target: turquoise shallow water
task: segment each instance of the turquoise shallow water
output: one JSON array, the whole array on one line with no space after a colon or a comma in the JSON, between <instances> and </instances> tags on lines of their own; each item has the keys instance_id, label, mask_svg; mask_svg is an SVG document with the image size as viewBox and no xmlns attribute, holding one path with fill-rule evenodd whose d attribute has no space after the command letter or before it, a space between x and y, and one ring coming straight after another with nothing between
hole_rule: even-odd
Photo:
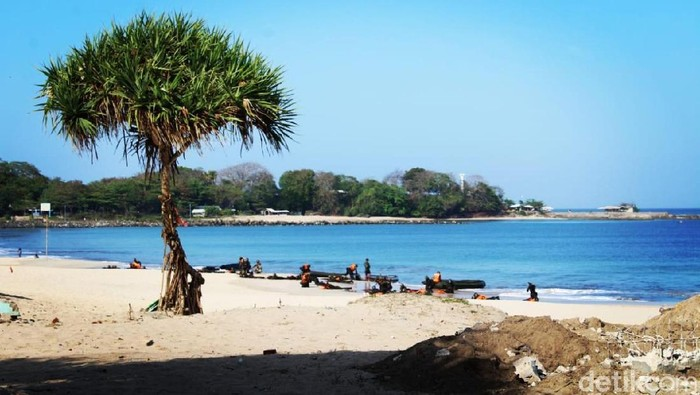
<instances>
[{"instance_id":1,"label":"turquoise shallow water","mask_svg":"<svg viewBox=\"0 0 700 395\"><path fill-rule=\"evenodd\" d=\"M445 278L486 280L488 292L515 299L527 297L525 290L528 281L537 284L541 299L589 302L631 301L666 303L684 299L700 290L700 221L659 220L655 221L498 221L461 224L401 225L258 226L246 227L187 227L178 230L192 266L218 265L235 262L241 256L262 260L266 272L294 273L303 262L310 262L313 270L341 272L353 261L361 265L366 257L371 259L373 273L396 274L405 284L418 286L424 277L439 269ZM159 228L91 228L87 229L49 229L48 234L48 254L53 257L78 258L126 265L136 256L150 268L158 268L164 252ZM22 247L25 255L45 254L46 229L0 229L0 256L16 256L18 248Z\"/></svg>"}]
</instances>

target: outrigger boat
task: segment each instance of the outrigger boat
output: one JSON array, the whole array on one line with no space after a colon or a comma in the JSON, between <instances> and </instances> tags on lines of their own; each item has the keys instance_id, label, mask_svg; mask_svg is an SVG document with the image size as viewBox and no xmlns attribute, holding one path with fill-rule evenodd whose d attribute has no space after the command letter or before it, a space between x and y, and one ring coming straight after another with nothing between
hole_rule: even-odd
<instances>
[{"instance_id":1,"label":"outrigger boat","mask_svg":"<svg viewBox=\"0 0 700 395\"><path fill-rule=\"evenodd\" d=\"M370 274L368 279L366 280L375 281L388 281L394 283L399 281L399 280L398 276L394 275L374 275Z\"/></svg>"},{"instance_id":2,"label":"outrigger boat","mask_svg":"<svg viewBox=\"0 0 700 395\"><path fill-rule=\"evenodd\" d=\"M321 271L311 271L311 276L318 278L327 278L335 282L350 282L350 281L345 273L319 272ZM398 282L399 280L398 276L394 275L374 275L370 274L368 279L364 280L373 281L381 281ZM362 281L362 279L358 279L358 281Z\"/></svg>"},{"instance_id":3,"label":"outrigger boat","mask_svg":"<svg viewBox=\"0 0 700 395\"><path fill-rule=\"evenodd\" d=\"M434 289L450 289L448 288L457 289L481 289L486 287L485 281L481 280L451 280L447 279L434 284ZM421 283L425 285L426 281L424 281Z\"/></svg>"}]
</instances>

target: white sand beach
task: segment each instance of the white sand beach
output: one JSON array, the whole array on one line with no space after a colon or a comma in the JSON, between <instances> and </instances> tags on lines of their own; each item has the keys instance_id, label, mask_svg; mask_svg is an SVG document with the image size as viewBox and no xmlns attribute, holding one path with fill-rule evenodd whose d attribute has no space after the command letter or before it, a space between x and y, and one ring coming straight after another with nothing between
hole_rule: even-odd
<instances>
[{"instance_id":1,"label":"white sand beach","mask_svg":"<svg viewBox=\"0 0 700 395\"><path fill-rule=\"evenodd\" d=\"M140 392L145 393L258 393L396 393L379 385L370 373L356 368L383 359L395 352L436 336L453 335L478 323L499 322L509 315L548 316L554 319L596 317L606 322L630 325L641 324L659 313L659 306L643 305L563 304L559 303L507 301L456 301L441 297L406 294L367 296L363 293L300 287L297 280L246 279L229 273L204 273L206 283L202 286L204 314L174 317L159 313L146 313L142 310L159 297L162 276L159 270L100 269L96 262L25 258L1 258L0 263L0 299L15 301L21 313L20 319L12 321L2 316L0 352L0 393L17 394L48 390L58 393Z\"/></svg>"}]
</instances>

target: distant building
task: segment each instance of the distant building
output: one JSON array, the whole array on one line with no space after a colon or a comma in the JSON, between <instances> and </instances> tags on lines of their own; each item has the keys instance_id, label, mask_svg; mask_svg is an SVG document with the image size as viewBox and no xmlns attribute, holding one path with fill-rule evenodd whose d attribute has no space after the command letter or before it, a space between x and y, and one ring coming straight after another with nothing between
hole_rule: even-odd
<instances>
[{"instance_id":1,"label":"distant building","mask_svg":"<svg viewBox=\"0 0 700 395\"><path fill-rule=\"evenodd\" d=\"M196 209L192 209L191 213L192 217L206 217L206 210L203 208L194 208Z\"/></svg>"},{"instance_id":2,"label":"distant building","mask_svg":"<svg viewBox=\"0 0 700 395\"><path fill-rule=\"evenodd\" d=\"M597 209L607 212L637 212L638 208L634 204L626 203L622 203L621 205L615 206L613 205L600 207Z\"/></svg>"},{"instance_id":3,"label":"distant building","mask_svg":"<svg viewBox=\"0 0 700 395\"><path fill-rule=\"evenodd\" d=\"M276 210L271 208L267 208L261 212L264 215L286 215L290 213L288 210Z\"/></svg>"},{"instance_id":4,"label":"distant building","mask_svg":"<svg viewBox=\"0 0 700 395\"><path fill-rule=\"evenodd\" d=\"M509 205L509 209L513 211L523 211L528 212L535 211L535 210L534 206L530 205L514 204L510 206Z\"/></svg>"}]
</instances>

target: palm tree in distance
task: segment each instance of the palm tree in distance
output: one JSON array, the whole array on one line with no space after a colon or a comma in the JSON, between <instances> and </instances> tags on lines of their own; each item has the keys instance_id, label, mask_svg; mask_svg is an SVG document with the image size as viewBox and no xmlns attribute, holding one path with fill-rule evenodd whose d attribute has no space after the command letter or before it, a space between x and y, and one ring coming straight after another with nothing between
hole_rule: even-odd
<instances>
[{"instance_id":1,"label":"palm tree in distance","mask_svg":"<svg viewBox=\"0 0 700 395\"><path fill-rule=\"evenodd\" d=\"M263 56L251 52L240 38L232 39L231 35L223 30L207 28L204 22L181 14L155 16L142 13L125 26L112 24L111 28L85 40L82 47L73 47L65 58L53 59L40 69L46 79L40 87L39 98L44 100L38 105L46 124L51 123L53 132L72 142L78 151L97 159L97 141L105 139L116 142L123 150L124 159L134 154L143 167L148 179L158 172L161 189L162 235L166 248L163 264L165 286L159 299L159 308L179 314L201 313L201 284L205 283L201 275L189 265L177 231L179 217L170 191L177 171L178 161L189 149L198 152L214 143L241 142L241 150L250 148L256 138L269 153L287 149L287 141L293 134L295 113L290 91L282 87L282 68L270 66Z\"/></svg>"}]
</instances>

